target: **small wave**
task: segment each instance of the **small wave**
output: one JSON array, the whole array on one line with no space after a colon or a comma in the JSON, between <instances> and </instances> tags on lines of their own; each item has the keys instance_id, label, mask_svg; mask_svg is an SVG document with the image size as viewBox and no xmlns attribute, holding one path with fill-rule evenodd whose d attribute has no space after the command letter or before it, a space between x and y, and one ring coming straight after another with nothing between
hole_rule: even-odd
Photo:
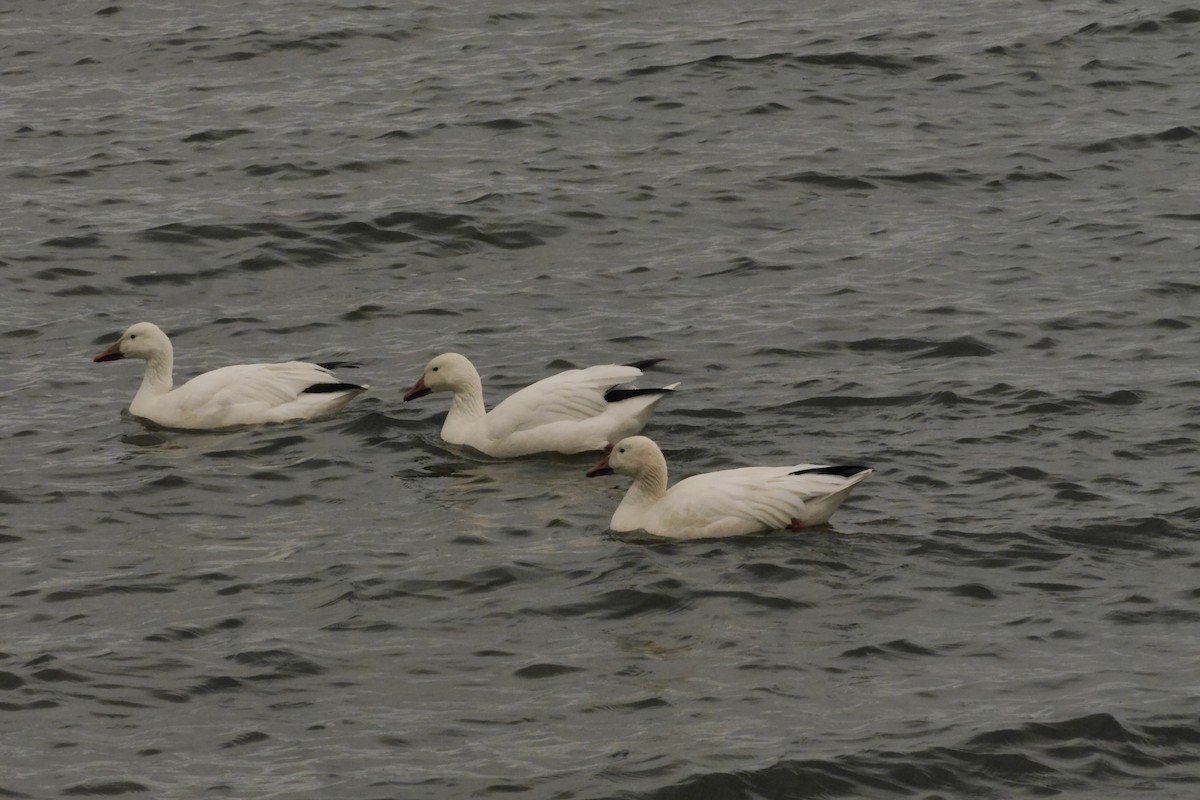
<instances>
[{"instance_id":1,"label":"small wave","mask_svg":"<svg viewBox=\"0 0 1200 800\"><path fill-rule=\"evenodd\" d=\"M999 403L997 409L1023 415L1073 415L1094 413L1097 407L1125 407L1139 405L1145 400L1142 394L1131 390L1118 390L1105 394L1081 392L1069 397L1065 397L1038 390L1027 390L1014 394L1012 401ZM1082 431L1077 433L1085 438L1096 438L1098 433Z\"/></svg>"},{"instance_id":2,"label":"small wave","mask_svg":"<svg viewBox=\"0 0 1200 800\"><path fill-rule=\"evenodd\" d=\"M1137 405L1143 402L1143 397L1141 393L1130 390L1116 390L1107 394L1096 394L1084 393L1080 395L1082 401L1095 405L1128 406Z\"/></svg>"},{"instance_id":3,"label":"small wave","mask_svg":"<svg viewBox=\"0 0 1200 800\"><path fill-rule=\"evenodd\" d=\"M39 710L55 708L59 708L59 703L52 700L44 699L42 700L37 700L26 703L0 702L0 711L16 711Z\"/></svg>"},{"instance_id":4,"label":"small wave","mask_svg":"<svg viewBox=\"0 0 1200 800\"><path fill-rule=\"evenodd\" d=\"M725 70L762 65L772 66L779 65L787 66L828 67L843 70L863 69L895 74L908 72L924 64L936 61L936 57L924 56L902 58L849 51L828 53L798 54L787 52L780 52L751 56L738 56L719 54L680 63L642 66L630 69L625 72L626 77L640 77L683 69Z\"/></svg>"},{"instance_id":5,"label":"small wave","mask_svg":"<svg viewBox=\"0 0 1200 800\"><path fill-rule=\"evenodd\" d=\"M89 277L97 274L92 271L82 269L67 267L53 267L34 273L32 277L39 280L54 281L84 277ZM6 332L4 336L12 336L13 332Z\"/></svg>"},{"instance_id":6,"label":"small wave","mask_svg":"<svg viewBox=\"0 0 1200 800\"><path fill-rule=\"evenodd\" d=\"M492 130L507 131L530 127L532 123L508 117L467 123L472 126L487 128Z\"/></svg>"},{"instance_id":7,"label":"small wave","mask_svg":"<svg viewBox=\"0 0 1200 800\"><path fill-rule=\"evenodd\" d=\"M860 177L854 177L811 171L804 171L786 175L767 178L766 181L808 184L830 189L847 190L869 190L877 188L877 184L871 182Z\"/></svg>"},{"instance_id":8,"label":"small wave","mask_svg":"<svg viewBox=\"0 0 1200 800\"><path fill-rule=\"evenodd\" d=\"M903 60L898 58L848 51L836 53L803 55L793 56L794 62L813 66L828 66L846 69L859 68L866 68L895 74L914 70L918 65L935 62L937 58L920 56Z\"/></svg>"},{"instance_id":9,"label":"small wave","mask_svg":"<svg viewBox=\"0 0 1200 800\"><path fill-rule=\"evenodd\" d=\"M1135 551L1149 556L1168 557L1176 555L1180 546L1180 541L1188 538L1187 534L1162 517L1142 517L1126 520L1116 520L1090 523L1078 526L1051 525L1040 529L1052 541L1068 544L1075 549L1093 550L1098 552Z\"/></svg>"},{"instance_id":10,"label":"small wave","mask_svg":"<svg viewBox=\"0 0 1200 800\"><path fill-rule=\"evenodd\" d=\"M1108 612L1105 616L1106 620L1125 625L1172 625L1179 624L1191 626L1200 621L1200 613L1189 608L1168 607L1157 605L1149 609L1129 610L1116 610Z\"/></svg>"},{"instance_id":11,"label":"small wave","mask_svg":"<svg viewBox=\"0 0 1200 800\"><path fill-rule=\"evenodd\" d=\"M28 502L30 502L21 496L7 489L0 489L0 504L22 504Z\"/></svg>"},{"instance_id":12,"label":"small wave","mask_svg":"<svg viewBox=\"0 0 1200 800\"><path fill-rule=\"evenodd\" d=\"M340 428L343 432L364 437L367 444L378 443L388 438L390 433L397 431L407 431L411 429L413 423L408 419L402 420L380 412L369 412L357 417Z\"/></svg>"},{"instance_id":13,"label":"small wave","mask_svg":"<svg viewBox=\"0 0 1200 800\"><path fill-rule=\"evenodd\" d=\"M749 115L768 115L780 112L792 110L788 106L775 102L769 102L753 106L742 113Z\"/></svg>"},{"instance_id":14,"label":"small wave","mask_svg":"<svg viewBox=\"0 0 1200 800\"><path fill-rule=\"evenodd\" d=\"M269 235L288 237L303 235L285 226L278 224L236 225L169 223L148 229L140 233L139 237L147 241L177 244L182 243L203 243L207 241L232 241Z\"/></svg>"},{"instance_id":15,"label":"small wave","mask_svg":"<svg viewBox=\"0 0 1200 800\"><path fill-rule=\"evenodd\" d=\"M83 675L65 669L52 667L40 669L32 673L30 677L38 681L56 683L60 682L75 683L84 683L91 682L92 679Z\"/></svg>"},{"instance_id":16,"label":"small wave","mask_svg":"<svg viewBox=\"0 0 1200 800\"><path fill-rule=\"evenodd\" d=\"M947 171L923 171L907 173L893 172L883 172L869 173L864 177L868 180L878 182L891 182L921 185L942 185L972 183L983 183L983 177L967 170L958 169Z\"/></svg>"},{"instance_id":17,"label":"small wave","mask_svg":"<svg viewBox=\"0 0 1200 800\"><path fill-rule=\"evenodd\" d=\"M187 286L199 281L205 281L222 274L225 270L219 268L215 269L203 269L182 273L146 273L124 277L123 282L135 287L148 287L165 285L170 286Z\"/></svg>"},{"instance_id":18,"label":"small wave","mask_svg":"<svg viewBox=\"0 0 1200 800\"><path fill-rule=\"evenodd\" d=\"M1193 295L1200 294L1200 283L1174 280L1167 280L1159 283L1155 287L1145 290L1150 294L1161 297L1187 297ZM1200 214L1196 216L1200 219Z\"/></svg>"},{"instance_id":19,"label":"small wave","mask_svg":"<svg viewBox=\"0 0 1200 800\"><path fill-rule=\"evenodd\" d=\"M144 637L145 641L162 642L177 642L204 638L215 633L241 628L245 624L243 620L236 618L227 618L211 625L203 626L185 626L170 628L158 633L149 634ZM224 580L234 580L229 576L224 576Z\"/></svg>"},{"instance_id":20,"label":"small wave","mask_svg":"<svg viewBox=\"0 0 1200 800\"><path fill-rule=\"evenodd\" d=\"M1056 723L1029 723L1016 728L1004 728L980 734L969 740L965 746L972 748L1008 747L1018 745L1042 744L1076 740L1088 740L1110 742L1145 742L1144 738L1131 731L1110 714L1097 713Z\"/></svg>"},{"instance_id":21,"label":"small wave","mask_svg":"<svg viewBox=\"0 0 1200 800\"><path fill-rule=\"evenodd\" d=\"M556 677L567 674L586 671L581 668L551 663L537 663L520 668L513 673L515 677L527 679L543 679Z\"/></svg>"},{"instance_id":22,"label":"small wave","mask_svg":"<svg viewBox=\"0 0 1200 800\"><path fill-rule=\"evenodd\" d=\"M992 356L998 351L969 335L957 339L942 341L904 337L889 338L876 337L849 342L845 345L848 349L858 352L914 353L909 358L938 358L981 357Z\"/></svg>"},{"instance_id":23,"label":"small wave","mask_svg":"<svg viewBox=\"0 0 1200 800\"><path fill-rule=\"evenodd\" d=\"M1068 180L1065 176L1055 172L1024 170L1018 170L1010 171L1002 178L991 180L986 185L993 188L1006 186L1010 184L1031 182L1062 181Z\"/></svg>"},{"instance_id":24,"label":"small wave","mask_svg":"<svg viewBox=\"0 0 1200 800\"><path fill-rule=\"evenodd\" d=\"M1077 483L1069 482L1061 482L1050 485L1056 490L1055 499L1066 502L1087 502L1107 499L1102 495L1098 494L1086 489Z\"/></svg>"},{"instance_id":25,"label":"small wave","mask_svg":"<svg viewBox=\"0 0 1200 800\"><path fill-rule=\"evenodd\" d=\"M360 254L417 243L432 243L451 252L466 252L478 245L510 249L520 249L544 245L547 239L562 234L565 228L545 223L483 224L466 215L447 215L435 212L398 212L365 221L327 213L297 217L286 222L276 220L241 224L213 224L169 223L142 231L139 236L148 241L207 247L216 243L257 240L250 248L242 247L229 265L182 271L147 272L125 277L123 282L139 287L159 285L190 285L223 275L228 271L261 272L292 266L310 267L334 264ZM272 166L263 174L273 174L288 167Z\"/></svg>"},{"instance_id":26,"label":"small wave","mask_svg":"<svg viewBox=\"0 0 1200 800\"><path fill-rule=\"evenodd\" d=\"M247 680L275 680L323 674L325 669L311 660L285 649L272 649L268 650L250 650L232 654L226 657L237 665L263 671L256 672L245 678Z\"/></svg>"},{"instance_id":27,"label":"small wave","mask_svg":"<svg viewBox=\"0 0 1200 800\"><path fill-rule=\"evenodd\" d=\"M710 272L701 273L698 277L703 278L725 277L735 275L746 275L759 272L776 272L793 270L795 266L788 264L765 264L749 257L739 257L734 259L730 267Z\"/></svg>"},{"instance_id":28,"label":"small wave","mask_svg":"<svg viewBox=\"0 0 1200 800\"><path fill-rule=\"evenodd\" d=\"M124 582L112 584L88 584L81 588L56 590L46 594L43 599L49 603L65 602L111 594L162 594L176 592L176 587L160 583L135 583Z\"/></svg>"},{"instance_id":29,"label":"small wave","mask_svg":"<svg viewBox=\"0 0 1200 800\"><path fill-rule=\"evenodd\" d=\"M564 605L538 610L534 613L565 619L583 616L611 619L621 619L655 613L674 612L686 607L687 601L682 597L659 591L652 592L626 588L613 590L598 595L594 600Z\"/></svg>"},{"instance_id":30,"label":"small wave","mask_svg":"<svg viewBox=\"0 0 1200 800\"><path fill-rule=\"evenodd\" d=\"M1189 329L1191 324L1183 320L1172 318L1160 318L1155 320L1150 324L1154 327L1174 331Z\"/></svg>"},{"instance_id":31,"label":"small wave","mask_svg":"<svg viewBox=\"0 0 1200 800\"><path fill-rule=\"evenodd\" d=\"M1125 91L1135 89L1143 89L1148 88L1161 89L1166 88L1167 85L1157 81L1143 80L1128 80L1100 79L1086 84L1092 88L1104 90Z\"/></svg>"},{"instance_id":32,"label":"small wave","mask_svg":"<svg viewBox=\"0 0 1200 800\"><path fill-rule=\"evenodd\" d=\"M930 349L916 354L911 357L915 359L934 358L948 358L985 357L995 355L997 351L993 348L971 337L962 337L962 338L946 342L939 343Z\"/></svg>"},{"instance_id":33,"label":"small wave","mask_svg":"<svg viewBox=\"0 0 1200 800\"><path fill-rule=\"evenodd\" d=\"M842 653L840 657L857 659L882 657L887 658L921 656L936 656L936 652L905 639L898 639L879 645L869 645L853 648Z\"/></svg>"},{"instance_id":34,"label":"small wave","mask_svg":"<svg viewBox=\"0 0 1200 800\"><path fill-rule=\"evenodd\" d=\"M131 780L119 780L117 781L99 781L76 784L63 789L62 794L68 796L112 796L133 793L151 792L151 787Z\"/></svg>"},{"instance_id":35,"label":"small wave","mask_svg":"<svg viewBox=\"0 0 1200 800\"><path fill-rule=\"evenodd\" d=\"M1141 35L1158 33L1180 26L1195 24L1200 21L1200 10L1185 8L1170 12L1160 17L1140 19L1114 24L1090 23L1082 27L1074 33L1056 40L1052 44L1058 45L1070 43L1076 39L1086 36L1098 36L1118 34L1137 34Z\"/></svg>"},{"instance_id":36,"label":"small wave","mask_svg":"<svg viewBox=\"0 0 1200 800\"><path fill-rule=\"evenodd\" d=\"M81 235L52 238L42 241L40 246L53 248L72 249L86 249L100 247L103 240L98 234L81 234Z\"/></svg>"},{"instance_id":37,"label":"small wave","mask_svg":"<svg viewBox=\"0 0 1200 800\"><path fill-rule=\"evenodd\" d=\"M999 595L989 587L981 583L975 582L968 583L947 587L945 591L949 594L953 596L976 600L990 601L998 599Z\"/></svg>"},{"instance_id":38,"label":"small wave","mask_svg":"<svg viewBox=\"0 0 1200 800\"><path fill-rule=\"evenodd\" d=\"M222 63L247 61L268 54L280 52L301 51L319 55L340 49L355 38L373 38L388 41L400 41L413 35L406 30L366 29L337 29L316 32L309 35L291 38L260 30L255 30L230 38L204 37L174 37L163 41L163 45L175 47L186 47L189 52L202 52L224 48L232 49L206 57L213 62Z\"/></svg>"},{"instance_id":39,"label":"small wave","mask_svg":"<svg viewBox=\"0 0 1200 800\"><path fill-rule=\"evenodd\" d=\"M209 129L201 131L182 137L181 141L185 143L204 143L221 142L237 136L245 135L254 133L253 129L241 128L230 128L228 129Z\"/></svg>"},{"instance_id":40,"label":"small wave","mask_svg":"<svg viewBox=\"0 0 1200 800\"><path fill-rule=\"evenodd\" d=\"M1166 143L1171 144L1190 141L1200 137L1200 129L1188 126L1176 126L1165 130L1153 133L1132 134L1104 139L1079 146L1080 152L1089 153L1103 153L1126 149L1134 149L1155 146Z\"/></svg>"},{"instance_id":41,"label":"small wave","mask_svg":"<svg viewBox=\"0 0 1200 800\"><path fill-rule=\"evenodd\" d=\"M232 739L219 745L221 749L228 749L245 746L269 740L270 736L264 732L258 731L250 731L245 733L237 735Z\"/></svg>"},{"instance_id":42,"label":"small wave","mask_svg":"<svg viewBox=\"0 0 1200 800\"><path fill-rule=\"evenodd\" d=\"M350 221L334 226L328 232L340 239L367 246L408 242L421 240L421 236L402 230L394 230L377 226L367 222L357 221Z\"/></svg>"},{"instance_id":43,"label":"small wave","mask_svg":"<svg viewBox=\"0 0 1200 800\"><path fill-rule=\"evenodd\" d=\"M786 760L758 769L736 772L713 772L691 776L678 783L644 794L632 794L628 797L658 800L679 797L718 797L742 800L765 797L802 799L839 797L936 795L959 797L979 796L1052 795L1066 791L1093 790L1088 795L1110 796L1122 786L1139 791L1151 782L1159 787L1177 777L1185 786L1191 783L1177 773L1178 764L1196 764L1195 744L1200 738L1200 728L1194 724L1129 726L1108 713L1096 713L1059 722L1038 722L981 733L958 745L932 747L905 752L893 748L845 754L835 759Z\"/></svg>"},{"instance_id":44,"label":"small wave","mask_svg":"<svg viewBox=\"0 0 1200 800\"><path fill-rule=\"evenodd\" d=\"M242 681L230 676L215 676L206 678L199 682L188 687L185 693L173 692L169 690L154 693L157 697L173 702L187 702L190 696L202 696L210 694L227 692L241 689L243 685Z\"/></svg>"},{"instance_id":45,"label":"small wave","mask_svg":"<svg viewBox=\"0 0 1200 800\"><path fill-rule=\"evenodd\" d=\"M813 603L758 592L738 591L695 590L692 595L697 598L716 598L740 601L749 605L785 611L793 611L802 610L815 607Z\"/></svg>"},{"instance_id":46,"label":"small wave","mask_svg":"<svg viewBox=\"0 0 1200 800\"><path fill-rule=\"evenodd\" d=\"M433 212L395 212L373 220L372 224L384 230L399 227L416 232L416 237L428 239L431 234L442 242L462 241L477 241L507 249L522 249L543 244L546 238L560 235L565 231L564 227L535 223L526 223L518 227L504 227L479 224L473 217L459 214L445 214Z\"/></svg>"},{"instance_id":47,"label":"small wave","mask_svg":"<svg viewBox=\"0 0 1200 800\"><path fill-rule=\"evenodd\" d=\"M783 409L807 407L848 408L857 407L904 406L915 405L926 399L928 395L924 393L911 393L901 395L867 396L834 395L805 398L781 405L775 408Z\"/></svg>"},{"instance_id":48,"label":"small wave","mask_svg":"<svg viewBox=\"0 0 1200 800\"><path fill-rule=\"evenodd\" d=\"M309 440L306 436L298 434L285 434L268 439L264 442L260 441L258 436L253 437L253 442L245 447L216 449L203 453L205 457L218 461L222 461L232 458L255 458L287 451L301 445Z\"/></svg>"},{"instance_id":49,"label":"small wave","mask_svg":"<svg viewBox=\"0 0 1200 800\"><path fill-rule=\"evenodd\" d=\"M242 172L246 175L254 178L273 177L283 180L304 180L316 177L322 177L331 174L331 169L315 165L311 161L304 164L297 164L290 162L263 164L251 164L242 168Z\"/></svg>"}]
</instances>

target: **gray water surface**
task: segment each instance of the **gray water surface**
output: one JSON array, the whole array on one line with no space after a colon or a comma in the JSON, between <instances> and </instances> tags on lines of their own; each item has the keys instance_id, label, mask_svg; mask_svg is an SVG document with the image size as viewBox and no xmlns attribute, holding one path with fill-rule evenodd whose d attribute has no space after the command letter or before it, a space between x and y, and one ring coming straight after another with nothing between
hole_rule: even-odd
<instances>
[{"instance_id":1,"label":"gray water surface","mask_svg":"<svg viewBox=\"0 0 1200 800\"><path fill-rule=\"evenodd\" d=\"M1200 773L1197 349L1200 229L1199 9L1185 5L1078 2L673 3L405 5L165 0L151 5L16 2L0 12L0 531L0 795L285 798L950 798L1194 796ZM663 357L645 384L683 382L646 429L664 448L674 477L745 464L868 463L875 471L824 529L684 544L614 536L605 530L628 480L583 477L598 455L492 461L439 442L445 395L401 403L428 357L452 348L478 364L490 401L569 366ZM173 335L177 380L224 364L292 358L351 361L372 390L331 420L215 434L156 430L128 416L141 364L90 362L126 325L147 318Z\"/></svg>"}]
</instances>

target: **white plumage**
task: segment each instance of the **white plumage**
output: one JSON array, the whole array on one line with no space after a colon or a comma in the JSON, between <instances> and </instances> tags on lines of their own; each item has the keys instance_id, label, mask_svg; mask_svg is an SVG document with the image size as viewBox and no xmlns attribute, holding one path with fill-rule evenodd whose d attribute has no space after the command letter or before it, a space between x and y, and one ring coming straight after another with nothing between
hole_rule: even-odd
<instances>
[{"instance_id":1,"label":"white plumage","mask_svg":"<svg viewBox=\"0 0 1200 800\"><path fill-rule=\"evenodd\" d=\"M514 457L540 452L574 453L603 449L609 441L641 431L659 401L679 384L653 389L616 389L643 375L638 366L604 365L565 371L537 382L514 393L489 412L485 407L481 378L469 359L457 353L445 353L430 360L419 380L403 395L406 402L433 392L450 392L454 395L440 435L448 443L468 446L492 457Z\"/></svg>"},{"instance_id":2,"label":"white plumage","mask_svg":"<svg viewBox=\"0 0 1200 800\"><path fill-rule=\"evenodd\" d=\"M209 430L265 423L304 420L336 412L368 387L341 382L324 366L302 362L264 363L229 366L202 374L178 387L173 387L173 347L167 335L153 323L141 322L128 328L113 345L94 357L96 362L133 358L146 360L142 383L129 408L131 413L165 427Z\"/></svg>"},{"instance_id":3,"label":"white plumage","mask_svg":"<svg viewBox=\"0 0 1200 800\"><path fill-rule=\"evenodd\" d=\"M725 537L786 528L797 529L826 523L854 486L867 478L873 471L861 466L827 466L804 464L782 467L748 467L701 474L684 479L668 490L666 459L655 442L641 435L617 441L603 461L587 472L589 477L617 472L635 479L613 516L609 527L616 532L644 531L657 536L679 539Z\"/></svg>"}]
</instances>

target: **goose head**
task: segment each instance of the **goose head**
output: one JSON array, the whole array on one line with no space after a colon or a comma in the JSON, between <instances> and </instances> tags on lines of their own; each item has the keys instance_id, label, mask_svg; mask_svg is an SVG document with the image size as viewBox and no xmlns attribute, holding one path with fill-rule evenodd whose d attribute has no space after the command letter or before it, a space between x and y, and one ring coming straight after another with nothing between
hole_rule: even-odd
<instances>
[{"instance_id":1,"label":"goose head","mask_svg":"<svg viewBox=\"0 0 1200 800\"><path fill-rule=\"evenodd\" d=\"M444 353L430 360L424 370L422 376L402 397L405 402L436 392L449 391L453 392L466 391L480 382L478 372L467 358L457 353Z\"/></svg>"},{"instance_id":2,"label":"goose head","mask_svg":"<svg viewBox=\"0 0 1200 800\"><path fill-rule=\"evenodd\" d=\"M127 328L117 341L94 357L93 362L101 362L119 360L125 358L136 358L148 360L171 351L171 344L166 334L155 324L148 322L139 322Z\"/></svg>"},{"instance_id":3,"label":"goose head","mask_svg":"<svg viewBox=\"0 0 1200 800\"><path fill-rule=\"evenodd\" d=\"M587 472L587 477L610 475L616 473L635 477L644 470L664 460L661 451L654 441L644 436L632 436L609 445L606 449L606 454L602 461Z\"/></svg>"}]
</instances>

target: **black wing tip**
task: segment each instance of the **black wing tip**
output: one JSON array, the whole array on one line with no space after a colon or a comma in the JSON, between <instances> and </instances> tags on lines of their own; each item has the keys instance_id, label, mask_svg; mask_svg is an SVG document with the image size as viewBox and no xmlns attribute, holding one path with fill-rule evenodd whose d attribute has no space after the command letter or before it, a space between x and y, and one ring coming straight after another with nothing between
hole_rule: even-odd
<instances>
[{"instance_id":1,"label":"black wing tip","mask_svg":"<svg viewBox=\"0 0 1200 800\"><path fill-rule=\"evenodd\" d=\"M665 358L654 358L632 362L624 365L642 370L648 369L666 360Z\"/></svg>"},{"instance_id":2,"label":"black wing tip","mask_svg":"<svg viewBox=\"0 0 1200 800\"><path fill-rule=\"evenodd\" d=\"M361 367L360 363L348 361L329 361L327 362L316 362L316 365L330 371L338 369L356 369Z\"/></svg>"},{"instance_id":3,"label":"black wing tip","mask_svg":"<svg viewBox=\"0 0 1200 800\"><path fill-rule=\"evenodd\" d=\"M303 390L304 393L334 393L352 391L366 391L367 387L350 383L336 382L338 383L318 383L311 385Z\"/></svg>"},{"instance_id":4,"label":"black wing tip","mask_svg":"<svg viewBox=\"0 0 1200 800\"><path fill-rule=\"evenodd\" d=\"M663 387L656 388L614 388L605 393L604 400L609 403L615 403L635 397L654 394L660 395L674 392L674 389Z\"/></svg>"},{"instance_id":5,"label":"black wing tip","mask_svg":"<svg viewBox=\"0 0 1200 800\"><path fill-rule=\"evenodd\" d=\"M813 474L821 474L834 475L846 478L852 477L870 469L869 467L858 465L841 465L837 466L825 466L800 470L788 474L792 475Z\"/></svg>"}]
</instances>

